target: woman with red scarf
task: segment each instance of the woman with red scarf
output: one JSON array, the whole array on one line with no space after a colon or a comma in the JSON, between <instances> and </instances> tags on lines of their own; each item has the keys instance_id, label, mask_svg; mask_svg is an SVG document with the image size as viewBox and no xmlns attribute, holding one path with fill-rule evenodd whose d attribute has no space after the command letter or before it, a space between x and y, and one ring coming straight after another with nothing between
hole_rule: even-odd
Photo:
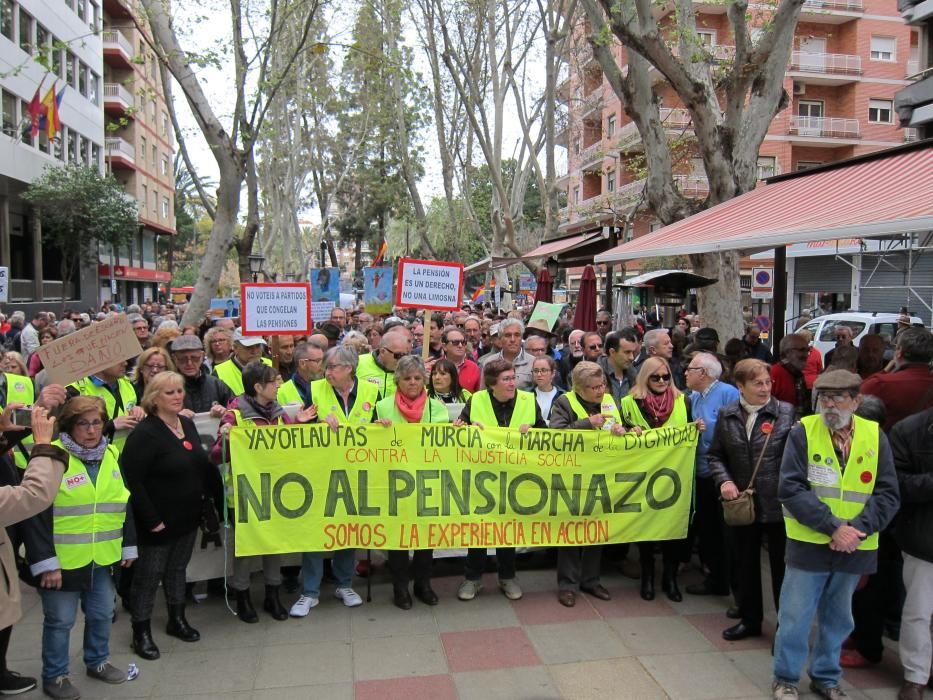
<instances>
[{"instance_id":1,"label":"woman with red scarf","mask_svg":"<svg viewBox=\"0 0 933 700\"><path fill-rule=\"evenodd\" d=\"M670 366L663 357L652 356L644 360L630 393L622 399L620 408L624 424L630 428L654 429L669 426L680 426L692 422L690 399L673 385ZM662 587L668 598L675 602L683 601L677 580L677 569L680 553L684 545L684 540L639 543L641 570L641 597L646 600L654 599L655 566L654 561L654 551L656 544L660 544L662 555ZM706 429L701 420L697 423L701 431Z\"/></svg>"},{"instance_id":2,"label":"woman with red scarf","mask_svg":"<svg viewBox=\"0 0 933 700\"><path fill-rule=\"evenodd\" d=\"M396 392L376 402L376 421L387 428L394 423L446 423L450 421L448 410L441 401L428 397L426 390L427 372L421 357L406 355L399 360L395 372ZM394 594L393 599L394 605L404 610L412 608L412 597L408 590L409 570L413 568L414 582L414 595L425 604L432 606L438 604L438 596L432 589L430 580L433 555L433 549L414 550L412 564L407 550L391 550L387 552L389 566L392 573Z\"/></svg>"}]
</instances>

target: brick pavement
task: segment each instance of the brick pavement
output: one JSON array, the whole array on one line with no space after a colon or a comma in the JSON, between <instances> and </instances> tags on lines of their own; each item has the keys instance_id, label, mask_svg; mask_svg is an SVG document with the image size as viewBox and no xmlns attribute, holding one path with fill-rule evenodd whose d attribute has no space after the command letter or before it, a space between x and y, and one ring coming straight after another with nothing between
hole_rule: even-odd
<instances>
[{"instance_id":1,"label":"brick pavement","mask_svg":"<svg viewBox=\"0 0 933 700\"><path fill-rule=\"evenodd\" d=\"M431 609L416 600L411 611L400 611L391 604L391 587L384 575L376 574L372 602L350 610L331 597L333 588L326 585L321 603L306 619L277 622L260 611L261 623L247 626L225 611L219 598L189 608L188 618L203 634L200 643L186 644L164 635L164 611L152 622L163 657L154 663L141 660L129 652L129 616L123 612L112 633L112 662L124 668L131 660L141 668L138 680L110 687L84 676L79 648L83 626L79 622L72 636L72 679L87 698L210 698L287 700L291 698L379 700L525 700L611 698L651 699L762 698L770 696L772 612L763 638L728 644L719 635L730 622L724 615L729 599L685 595L683 603L669 603L663 595L650 603L639 598L636 581L617 575L602 578L614 597L607 603L582 595L573 609L561 607L556 600L556 577L553 570L538 569L518 573L526 595L521 601L509 602L497 591L494 575L486 575L481 596L468 604L455 599L460 576L434 578L441 604ZM42 615L35 592L25 592L26 619L15 627L9 657L14 670L38 676ZM901 674L895 653L889 648L880 667L846 673L844 686L855 700L895 698ZM254 603L261 601L261 580L254 576ZM697 579L695 571L682 576L681 586ZM366 581L356 580L362 595Z\"/></svg>"}]
</instances>

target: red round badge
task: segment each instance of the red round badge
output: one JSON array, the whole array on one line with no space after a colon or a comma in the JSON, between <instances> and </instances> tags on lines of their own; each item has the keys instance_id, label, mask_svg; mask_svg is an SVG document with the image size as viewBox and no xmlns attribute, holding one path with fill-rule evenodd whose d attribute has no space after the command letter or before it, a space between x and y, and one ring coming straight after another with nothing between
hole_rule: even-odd
<instances>
[{"instance_id":1,"label":"red round badge","mask_svg":"<svg viewBox=\"0 0 933 700\"><path fill-rule=\"evenodd\" d=\"M186 450L191 451L193 448L192 443L187 440L186 440L181 443Z\"/></svg>"},{"instance_id":2,"label":"red round badge","mask_svg":"<svg viewBox=\"0 0 933 700\"><path fill-rule=\"evenodd\" d=\"M863 471L860 475L860 479L862 483L869 483L872 481L873 477L870 471Z\"/></svg>"},{"instance_id":3,"label":"red round badge","mask_svg":"<svg viewBox=\"0 0 933 700\"><path fill-rule=\"evenodd\" d=\"M761 425L761 429L762 433L767 434L765 435L772 433L773 429L773 425L769 422L766 422Z\"/></svg>"}]
</instances>

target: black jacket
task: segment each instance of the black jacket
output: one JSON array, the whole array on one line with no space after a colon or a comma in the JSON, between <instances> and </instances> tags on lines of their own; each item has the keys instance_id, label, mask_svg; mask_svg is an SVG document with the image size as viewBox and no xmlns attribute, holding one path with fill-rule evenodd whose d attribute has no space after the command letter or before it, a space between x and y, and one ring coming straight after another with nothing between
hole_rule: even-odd
<instances>
[{"instance_id":1,"label":"black jacket","mask_svg":"<svg viewBox=\"0 0 933 700\"><path fill-rule=\"evenodd\" d=\"M893 428L889 434L901 497L901 505L894 536L904 553L933 563L933 408L900 420Z\"/></svg>"},{"instance_id":2,"label":"black jacket","mask_svg":"<svg viewBox=\"0 0 933 700\"><path fill-rule=\"evenodd\" d=\"M740 492L748 487L757 459L763 448L766 436L760 428L765 422L772 423L772 432L753 487L755 491L756 521L762 523L782 522L783 516L777 494L781 462L786 440L795 420L794 407L773 397L758 413L751 440L747 438L745 413L739 401L722 408L719 412L714 431L713 439L707 455L711 475L718 487L728 481L733 481Z\"/></svg>"},{"instance_id":3,"label":"black jacket","mask_svg":"<svg viewBox=\"0 0 933 700\"><path fill-rule=\"evenodd\" d=\"M233 393L223 381L208 373L204 367L197 378L193 379L185 377L185 392L184 407L198 413L204 413L209 411L214 404L219 404L226 407L234 397Z\"/></svg>"}]
</instances>

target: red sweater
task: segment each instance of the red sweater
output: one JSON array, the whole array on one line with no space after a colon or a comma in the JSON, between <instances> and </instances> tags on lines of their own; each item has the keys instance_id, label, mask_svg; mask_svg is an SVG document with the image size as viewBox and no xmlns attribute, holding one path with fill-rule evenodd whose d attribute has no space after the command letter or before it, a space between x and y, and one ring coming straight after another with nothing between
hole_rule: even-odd
<instances>
[{"instance_id":1,"label":"red sweater","mask_svg":"<svg viewBox=\"0 0 933 700\"><path fill-rule=\"evenodd\" d=\"M886 407L887 419L882 429L888 431L899 421L913 414L933 406L933 374L925 363L910 363L891 373L881 372L874 374L863 382L860 393L874 395L881 399Z\"/></svg>"}]
</instances>

